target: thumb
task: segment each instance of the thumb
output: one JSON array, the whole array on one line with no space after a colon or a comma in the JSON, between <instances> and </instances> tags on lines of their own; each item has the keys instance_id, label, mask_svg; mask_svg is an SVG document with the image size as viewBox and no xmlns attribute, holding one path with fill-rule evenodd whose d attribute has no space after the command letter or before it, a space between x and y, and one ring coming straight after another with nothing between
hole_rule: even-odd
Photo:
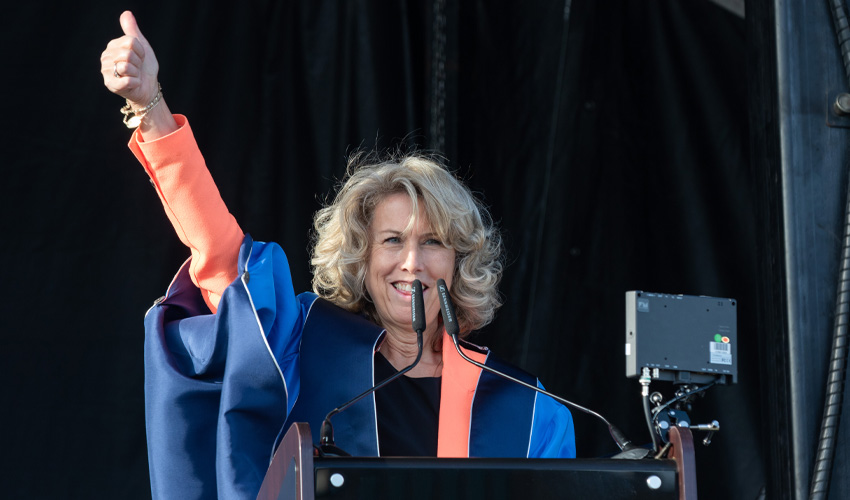
<instances>
[{"instance_id":1,"label":"thumb","mask_svg":"<svg viewBox=\"0 0 850 500\"><path fill-rule=\"evenodd\" d=\"M144 42L145 39L140 30L133 14L129 11L124 11L120 17L120 25L125 35L132 36Z\"/></svg>"}]
</instances>

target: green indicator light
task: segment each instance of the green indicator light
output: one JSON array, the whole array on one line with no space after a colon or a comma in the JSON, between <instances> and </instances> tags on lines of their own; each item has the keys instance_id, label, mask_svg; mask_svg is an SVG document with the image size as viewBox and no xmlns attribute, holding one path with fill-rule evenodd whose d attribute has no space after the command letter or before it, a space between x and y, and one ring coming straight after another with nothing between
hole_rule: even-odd
<instances>
[{"instance_id":1,"label":"green indicator light","mask_svg":"<svg viewBox=\"0 0 850 500\"><path fill-rule=\"evenodd\" d=\"M714 337L714 341L717 342L722 342L722 336L720 334L716 334Z\"/></svg>"}]
</instances>

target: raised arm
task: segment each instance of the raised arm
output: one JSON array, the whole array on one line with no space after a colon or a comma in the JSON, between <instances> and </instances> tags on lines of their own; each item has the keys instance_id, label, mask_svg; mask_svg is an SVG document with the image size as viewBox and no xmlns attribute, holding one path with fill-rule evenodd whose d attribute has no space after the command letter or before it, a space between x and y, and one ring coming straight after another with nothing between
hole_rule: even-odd
<instances>
[{"instance_id":1,"label":"raised arm","mask_svg":"<svg viewBox=\"0 0 850 500\"><path fill-rule=\"evenodd\" d=\"M101 57L101 70L105 86L112 92L124 98L132 110L148 108L128 145L145 168L163 204L166 213L180 239L191 251L190 275L195 285L199 287L208 306L214 313L224 289L237 277L237 260L243 233L223 202L195 141L185 117L172 115L160 93L157 77L159 67L153 49L141 32L132 13L126 11L121 15L120 22L124 35L109 42Z\"/></svg>"}]
</instances>

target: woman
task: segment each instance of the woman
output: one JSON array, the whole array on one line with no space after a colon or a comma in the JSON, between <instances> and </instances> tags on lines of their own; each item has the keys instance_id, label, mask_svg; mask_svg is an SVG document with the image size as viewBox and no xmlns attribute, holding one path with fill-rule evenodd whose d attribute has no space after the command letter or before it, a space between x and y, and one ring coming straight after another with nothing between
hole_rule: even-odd
<instances>
[{"instance_id":1,"label":"woman","mask_svg":"<svg viewBox=\"0 0 850 500\"><path fill-rule=\"evenodd\" d=\"M292 422L309 422L315 437L327 412L411 363L417 356L416 336L410 322L411 284L416 278L423 283L426 325L423 359L403 377L333 417L336 443L352 455L574 457L576 452L570 411L550 398L502 380L462 360L441 327L436 281L444 278L451 291L463 334L488 324L499 304L496 287L502 270L499 237L483 209L467 189L440 165L420 156L399 157L376 165L350 165L348 178L333 202L316 215L313 292L295 296L285 256L278 245L255 242L244 234L223 203L199 153L185 117L170 114L157 83L158 65L153 51L128 11L120 19L125 35L110 42L100 58L105 87L128 100L125 115L141 119L129 145L147 171L181 240L192 250L166 293L146 315L146 420L153 497L255 497L277 442ZM465 343L467 355L538 385L537 379L497 360L486 349Z\"/></svg>"}]
</instances>

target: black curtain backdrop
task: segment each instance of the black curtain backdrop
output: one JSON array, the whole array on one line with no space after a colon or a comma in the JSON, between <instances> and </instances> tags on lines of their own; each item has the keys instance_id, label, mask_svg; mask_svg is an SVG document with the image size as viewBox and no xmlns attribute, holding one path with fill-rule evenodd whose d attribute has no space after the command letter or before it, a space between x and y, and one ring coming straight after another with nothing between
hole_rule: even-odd
<instances>
[{"instance_id":1,"label":"black curtain backdrop","mask_svg":"<svg viewBox=\"0 0 850 500\"><path fill-rule=\"evenodd\" d=\"M9 498L149 498L144 420L142 350L144 312L163 291L188 252L177 240L144 173L125 146L130 134L121 123L121 100L103 88L98 58L107 41L121 34L117 16L126 8L134 11L161 64L160 81L171 110L187 115L224 199L243 228L256 239L278 241L287 251L297 289L309 289L308 251L311 217L342 176L347 155L356 149L431 148L433 10L430 1L258 1L223 3L148 1L88 2L35 2L17 5L0 22L0 46L4 47L0 147L3 153L2 252L4 258L0 360L3 388L1 468ZM649 439L641 413L639 384L624 377L624 291L634 290L732 297L739 301L739 384L711 389L690 414L696 424L718 419L723 428L710 447L696 449L701 498L755 499L764 482L757 343L754 173L748 164L744 21L706 0L479 2L447 2L447 164L481 195L504 230L509 263L502 286L505 304L495 321L472 339L539 376L548 389L604 414L638 443ZM611 455L617 450L602 423L574 411L580 457ZM659 382L653 388L671 396L671 385Z\"/></svg>"}]
</instances>

